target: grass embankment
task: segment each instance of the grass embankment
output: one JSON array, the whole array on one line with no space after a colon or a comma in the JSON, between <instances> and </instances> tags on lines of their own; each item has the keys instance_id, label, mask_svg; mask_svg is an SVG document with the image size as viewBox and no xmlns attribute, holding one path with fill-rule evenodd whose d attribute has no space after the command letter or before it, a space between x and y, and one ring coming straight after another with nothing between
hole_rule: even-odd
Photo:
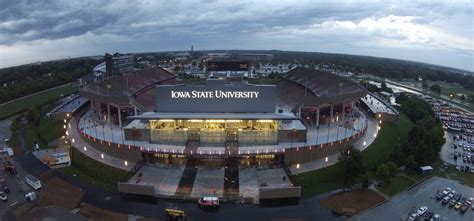
<instances>
[{"instance_id":1,"label":"grass embankment","mask_svg":"<svg viewBox=\"0 0 474 221\"><path fill-rule=\"evenodd\" d=\"M68 86L60 87L47 91L38 93L23 99L10 103L0 106L0 119L2 119L23 111L29 108L31 108L37 105L40 105L48 101L53 99L55 100L61 97L61 95L66 95L78 92L78 87Z\"/></svg>"},{"instance_id":2,"label":"grass embankment","mask_svg":"<svg viewBox=\"0 0 474 221\"><path fill-rule=\"evenodd\" d=\"M375 141L365 150L362 153L368 170L372 170L378 165L389 161L391 151L393 150L395 146L405 142L408 138L408 133L413 125L407 117L402 113L398 124L383 124ZM308 172L293 176L295 183L303 188L303 196L308 196L333 190L342 188L344 184L344 171L340 163L336 164L323 169Z\"/></svg>"},{"instance_id":3,"label":"grass embankment","mask_svg":"<svg viewBox=\"0 0 474 221\"><path fill-rule=\"evenodd\" d=\"M86 183L94 185L111 192L117 192L117 182L124 182L128 180L133 174L101 163L93 159L88 157L77 150L78 149L73 148L72 159L72 166L59 169L61 173L71 176L73 176L82 181Z\"/></svg>"}]
</instances>

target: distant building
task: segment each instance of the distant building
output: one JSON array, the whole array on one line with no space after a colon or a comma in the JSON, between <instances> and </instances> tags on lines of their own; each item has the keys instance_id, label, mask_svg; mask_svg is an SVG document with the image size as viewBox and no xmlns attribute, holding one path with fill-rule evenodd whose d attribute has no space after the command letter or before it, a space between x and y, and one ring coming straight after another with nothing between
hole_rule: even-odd
<instances>
[{"instance_id":1,"label":"distant building","mask_svg":"<svg viewBox=\"0 0 474 221\"><path fill-rule=\"evenodd\" d=\"M116 75L122 75L125 73L133 71L134 65L133 55L124 55L117 53L116 53L112 55L108 54L105 54L104 61L105 59L106 73L107 77L113 76Z\"/></svg>"}]
</instances>

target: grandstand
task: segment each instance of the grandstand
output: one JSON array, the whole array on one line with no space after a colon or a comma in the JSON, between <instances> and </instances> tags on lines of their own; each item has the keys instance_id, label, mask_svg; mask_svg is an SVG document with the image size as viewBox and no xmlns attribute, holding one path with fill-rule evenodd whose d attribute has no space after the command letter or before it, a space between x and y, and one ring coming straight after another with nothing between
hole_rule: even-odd
<instances>
[{"instance_id":1,"label":"grandstand","mask_svg":"<svg viewBox=\"0 0 474 221\"><path fill-rule=\"evenodd\" d=\"M331 97L339 95L350 95L356 93L357 97L361 92L365 93L364 89L354 82L346 80L344 78L328 72L301 67L297 67L286 74L282 77L287 80L292 81L305 87L315 95L319 97Z\"/></svg>"}]
</instances>

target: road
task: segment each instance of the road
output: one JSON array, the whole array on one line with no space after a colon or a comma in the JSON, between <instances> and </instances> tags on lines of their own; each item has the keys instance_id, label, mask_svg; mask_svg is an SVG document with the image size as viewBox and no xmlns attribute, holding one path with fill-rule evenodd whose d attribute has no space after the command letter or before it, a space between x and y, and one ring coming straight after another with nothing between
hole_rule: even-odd
<instances>
[{"instance_id":1,"label":"road","mask_svg":"<svg viewBox=\"0 0 474 221\"><path fill-rule=\"evenodd\" d=\"M25 182L24 178L27 173L18 163L16 157L12 158L8 157L7 155L2 153L0 159L1 165L3 166L8 162L16 168L17 174L13 176L6 174L2 167L0 171L1 176L4 180L5 184L9 187L10 191L7 195L9 199L5 202L0 203L0 217L11 215L7 213L12 205L19 203L27 202L24 194L32 190ZM6 120L0 122L0 139L1 145L4 145L4 139L10 137L10 121ZM7 220L9 219L5 218Z\"/></svg>"}]
</instances>

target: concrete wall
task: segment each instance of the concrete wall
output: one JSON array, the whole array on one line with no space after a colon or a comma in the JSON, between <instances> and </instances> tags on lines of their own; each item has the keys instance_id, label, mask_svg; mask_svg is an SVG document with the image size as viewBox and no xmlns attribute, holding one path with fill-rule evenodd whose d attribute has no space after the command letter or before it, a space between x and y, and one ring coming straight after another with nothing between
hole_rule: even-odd
<instances>
[{"instance_id":1,"label":"concrete wall","mask_svg":"<svg viewBox=\"0 0 474 221\"><path fill-rule=\"evenodd\" d=\"M259 200L271 199L288 198L299 198L301 195L301 187L297 186L298 187L276 187L278 188L272 187L260 187L259 190Z\"/></svg>"},{"instance_id":2,"label":"concrete wall","mask_svg":"<svg viewBox=\"0 0 474 221\"><path fill-rule=\"evenodd\" d=\"M87 143L88 143L96 149L101 152L112 156L121 159L136 163L142 161L142 154L141 150L137 147L135 147L131 146L131 147L118 144L115 144L107 142L100 142L100 140L95 140L88 137L81 133L81 135Z\"/></svg>"},{"instance_id":3,"label":"concrete wall","mask_svg":"<svg viewBox=\"0 0 474 221\"><path fill-rule=\"evenodd\" d=\"M120 182L118 182L118 191L121 193L125 193L142 195L155 196L155 190L154 186L144 185L138 185Z\"/></svg>"},{"instance_id":4,"label":"concrete wall","mask_svg":"<svg viewBox=\"0 0 474 221\"><path fill-rule=\"evenodd\" d=\"M345 147L351 144L356 141L359 137L365 133L365 130L364 133L360 133L357 135L353 136L347 140L339 141L321 145L317 145L302 147L289 148L285 149L284 156L284 161L288 166L293 165L299 163L303 163L319 159L323 159L327 156L338 153Z\"/></svg>"}]
</instances>

